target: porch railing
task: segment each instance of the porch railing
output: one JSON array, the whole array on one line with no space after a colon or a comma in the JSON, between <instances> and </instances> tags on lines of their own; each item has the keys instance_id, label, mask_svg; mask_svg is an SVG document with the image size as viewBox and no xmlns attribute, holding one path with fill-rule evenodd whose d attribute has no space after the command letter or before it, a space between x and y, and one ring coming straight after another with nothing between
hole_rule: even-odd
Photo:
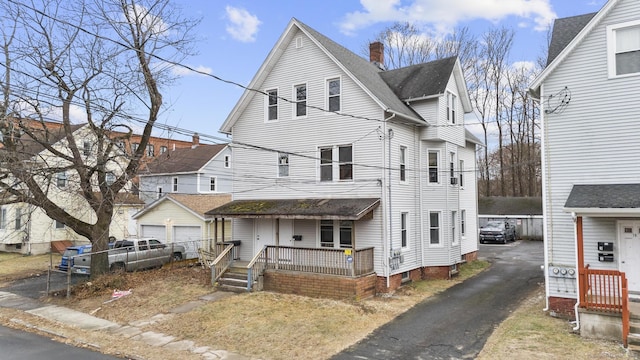
<instances>
[{"instance_id":1,"label":"porch railing","mask_svg":"<svg viewBox=\"0 0 640 360\"><path fill-rule=\"evenodd\" d=\"M266 246L259 251L247 265L247 291L251 291L255 281L258 288L255 290L261 290L262 284L260 277L263 273L266 267Z\"/></svg>"},{"instance_id":2,"label":"porch railing","mask_svg":"<svg viewBox=\"0 0 640 360\"><path fill-rule=\"evenodd\" d=\"M350 254L346 254L345 249L321 248L306 248L279 246L266 246L265 250L266 254L266 267L270 269L276 269L332 275L337 275L354 277L373 273L374 269L374 247L350 250Z\"/></svg>"},{"instance_id":3,"label":"porch railing","mask_svg":"<svg viewBox=\"0 0 640 360\"><path fill-rule=\"evenodd\" d=\"M211 265L212 277L212 284L216 282L219 278L230 266L234 259L234 245L230 244L218 255Z\"/></svg>"},{"instance_id":4,"label":"porch railing","mask_svg":"<svg viewBox=\"0 0 640 360\"><path fill-rule=\"evenodd\" d=\"M612 313L620 313L622 317L622 331L623 343L626 348L629 331L629 323L628 286L625 273L615 270L602 270L590 269L588 264L584 269L579 270L580 287L581 291L580 298L580 306L585 309Z\"/></svg>"}]
</instances>

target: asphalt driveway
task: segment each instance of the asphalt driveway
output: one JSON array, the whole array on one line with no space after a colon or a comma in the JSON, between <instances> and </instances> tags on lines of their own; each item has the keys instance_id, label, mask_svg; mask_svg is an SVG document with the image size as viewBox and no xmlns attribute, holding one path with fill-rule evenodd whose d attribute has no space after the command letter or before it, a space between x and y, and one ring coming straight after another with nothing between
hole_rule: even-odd
<instances>
[{"instance_id":1,"label":"asphalt driveway","mask_svg":"<svg viewBox=\"0 0 640 360\"><path fill-rule=\"evenodd\" d=\"M472 278L420 303L391 322L377 329L366 338L332 358L337 360L354 359L471 359L477 356L495 327L505 319L539 284L544 282L544 276L540 267L543 263L543 242L519 241L505 245L480 245L479 257L490 261L492 265L488 270Z\"/></svg>"}]
</instances>

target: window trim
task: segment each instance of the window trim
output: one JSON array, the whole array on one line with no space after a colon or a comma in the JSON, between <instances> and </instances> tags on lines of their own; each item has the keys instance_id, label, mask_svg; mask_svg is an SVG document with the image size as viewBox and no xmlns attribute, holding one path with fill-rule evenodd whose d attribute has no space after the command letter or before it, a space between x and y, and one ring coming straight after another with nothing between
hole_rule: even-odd
<instances>
[{"instance_id":1,"label":"window trim","mask_svg":"<svg viewBox=\"0 0 640 360\"><path fill-rule=\"evenodd\" d=\"M159 199L164 195L163 192L163 188L162 186L158 186L156 191L157 195L157 199Z\"/></svg>"},{"instance_id":2,"label":"window trim","mask_svg":"<svg viewBox=\"0 0 640 360\"><path fill-rule=\"evenodd\" d=\"M54 229L58 230L65 229L65 225L64 223L57 221L59 220L54 220Z\"/></svg>"},{"instance_id":3,"label":"window trim","mask_svg":"<svg viewBox=\"0 0 640 360\"><path fill-rule=\"evenodd\" d=\"M463 240L466 236L466 209L461 209L460 212L460 235Z\"/></svg>"},{"instance_id":4,"label":"window trim","mask_svg":"<svg viewBox=\"0 0 640 360\"><path fill-rule=\"evenodd\" d=\"M322 248L345 249L355 249L355 221L351 220L320 220L317 222L318 240L318 246ZM342 240L343 230L347 230L350 235L349 243L344 243ZM323 234L331 236L331 242L325 241L323 243Z\"/></svg>"},{"instance_id":5,"label":"window trim","mask_svg":"<svg viewBox=\"0 0 640 360\"><path fill-rule=\"evenodd\" d=\"M402 250L409 249L409 235L408 231L409 225L409 213L407 212L401 212L400 221L400 227L401 237L400 235L401 242L401 246Z\"/></svg>"},{"instance_id":6,"label":"window trim","mask_svg":"<svg viewBox=\"0 0 640 360\"><path fill-rule=\"evenodd\" d=\"M407 182L406 173L406 165L407 151L407 147L401 145L399 148L399 180L402 184Z\"/></svg>"},{"instance_id":7,"label":"window trim","mask_svg":"<svg viewBox=\"0 0 640 360\"><path fill-rule=\"evenodd\" d=\"M429 217L429 247L443 247L442 238L442 211L436 210L428 211ZM437 227L432 227L432 217L431 219L432 214L437 215L438 223ZM438 234L438 242L433 242L433 239L431 235L433 230L437 230Z\"/></svg>"},{"instance_id":8,"label":"window trim","mask_svg":"<svg viewBox=\"0 0 640 360\"><path fill-rule=\"evenodd\" d=\"M463 159L459 159L459 170L458 168L459 174L459 187L462 188L464 187L464 161Z\"/></svg>"},{"instance_id":9,"label":"window trim","mask_svg":"<svg viewBox=\"0 0 640 360\"><path fill-rule=\"evenodd\" d=\"M63 172L58 172L56 175L56 186L59 188L64 188L67 186L68 178L66 171L61 171Z\"/></svg>"},{"instance_id":10,"label":"window trim","mask_svg":"<svg viewBox=\"0 0 640 360\"><path fill-rule=\"evenodd\" d=\"M178 177L172 177L172 192L176 193L178 190L179 182Z\"/></svg>"},{"instance_id":11,"label":"window trim","mask_svg":"<svg viewBox=\"0 0 640 360\"><path fill-rule=\"evenodd\" d=\"M328 110L324 113L328 115L342 112L343 108L343 87L342 76L337 76L335 77L329 77L325 78L325 109ZM334 80L338 80L339 84L339 93L336 95L330 95L330 88L329 83ZM339 97L339 110L330 110L330 97Z\"/></svg>"},{"instance_id":12,"label":"window trim","mask_svg":"<svg viewBox=\"0 0 640 360\"><path fill-rule=\"evenodd\" d=\"M294 119L300 119L308 117L308 105L307 107L308 101L308 83L302 83L294 84L292 92L293 96L292 97L294 101L292 103L292 114ZM298 100L298 88L304 86L304 100ZM300 103L304 103L304 115L298 115L298 106Z\"/></svg>"},{"instance_id":13,"label":"window trim","mask_svg":"<svg viewBox=\"0 0 640 360\"><path fill-rule=\"evenodd\" d=\"M339 144L341 145L323 146L318 147L317 174L319 182L325 183L348 182L354 182L355 177L354 158L355 151L354 144ZM350 161L343 161L340 157L341 149L345 148L350 147ZM323 179L322 167L326 167L331 169L331 179ZM324 151L331 151L331 161L327 162L328 159L323 158L322 153ZM350 171L349 170L350 177L343 178L343 168L346 172L348 166Z\"/></svg>"},{"instance_id":14,"label":"window trim","mask_svg":"<svg viewBox=\"0 0 640 360\"><path fill-rule=\"evenodd\" d=\"M279 94L279 87L269 88L264 91L266 95L265 98L264 108L265 113L264 120L266 122L274 122L279 121L280 117ZM275 107L276 111L274 120L269 118L270 113L269 111L270 107ZM270 104L270 99L273 97L275 100L275 104ZM270 94L270 92L275 92L275 96Z\"/></svg>"},{"instance_id":15,"label":"window trim","mask_svg":"<svg viewBox=\"0 0 640 360\"><path fill-rule=\"evenodd\" d=\"M428 164L427 165L428 185L438 185L441 183L440 178L439 168L440 158L440 150L428 150L427 153L427 160ZM434 168L431 165L431 154L435 154L435 159L436 163ZM435 169L435 175L436 181L432 181L431 172L432 168Z\"/></svg>"},{"instance_id":16,"label":"window trim","mask_svg":"<svg viewBox=\"0 0 640 360\"><path fill-rule=\"evenodd\" d=\"M111 186L116 180L116 174L111 171L110 171L105 174L105 183L107 186Z\"/></svg>"},{"instance_id":17,"label":"window trim","mask_svg":"<svg viewBox=\"0 0 640 360\"><path fill-rule=\"evenodd\" d=\"M84 141L83 142L83 155L88 157L89 156L91 155L91 145L90 141L86 140Z\"/></svg>"},{"instance_id":18,"label":"window trim","mask_svg":"<svg viewBox=\"0 0 640 360\"><path fill-rule=\"evenodd\" d=\"M615 34L617 30L624 28L635 27L640 27L640 20L635 20L617 24L609 25L606 27L607 45L607 57L608 77L609 79L629 77L632 76L640 76L640 71L638 72L623 74L618 75L616 65L616 38Z\"/></svg>"},{"instance_id":19,"label":"window trim","mask_svg":"<svg viewBox=\"0 0 640 360\"><path fill-rule=\"evenodd\" d=\"M457 228L458 228L457 224L458 220L458 216L457 211L453 210L452 210L450 214L450 220L451 222L450 227L451 235L450 233L451 239L451 244L454 245L458 245L459 241L458 233Z\"/></svg>"},{"instance_id":20,"label":"window trim","mask_svg":"<svg viewBox=\"0 0 640 360\"><path fill-rule=\"evenodd\" d=\"M22 222L22 208L19 208L19 207L15 209L15 221L14 226L15 224L15 230L20 230L23 226L24 225Z\"/></svg>"},{"instance_id":21,"label":"window trim","mask_svg":"<svg viewBox=\"0 0 640 360\"><path fill-rule=\"evenodd\" d=\"M231 166L231 164L230 155L225 155L224 158L224 168L230 168Z\"/></svg>"},{"instance_id":22,"label":"window trim","mask_svg":"<svg viewBox=\"0 0 640 360\"><path fill-rule=\"evenodd\" d=\"M456 153L454 152L449 152L449 179L450 177L449 184L453 186L455 185L451 183L451 179L455 179L457 180L455 165L456 165Z\"/></svg>"},{"instance_id":23,"label":"window trim","mask_svg":"<svg viewBox=\"0 0 640 360\"><path fill-rule=\"evenodd\" d=\"M0 207L0 230L4 230L7 229L7 216L8 212L6 207L2 206L4 207Z\"/></svg>"},{"instance_id":24,"label":"window trim","mask_svg":"<svg viewBox=\"0 0 640 360\"><path fill-rule=\"evenodd\" d=\"M145 152L147 157L154 157L155 155L155 149L154 144L148 143Z\"/></svg>"},{"instance_id":25,"label":"window trim","mask_svg":"<svg viewBox=\"0 0 640 360\"><path fill-rule=\"evenodd\" d=\"M162 154L166 153L168 149L167 146L162 145L161 147L160 145L160 154Z\"/></svg>"},{"instance_id":26,"label":"window trim","mask_svg":"<svg viewBox=\"0 0 640 360\"><path fill-rule=\"evenodd\" d=\"M209 179L209 191L212 192L216 192L217 190L217 176L210 176Z\"/></svg>"},{"instance_id":27,"label":"window trim","mask_svg":"<svg viewBox=\"0 0 640 360\"><path fill-rule=\"evenodd\" d=\"M278 154L277 152L277 177L280 178L288 178L290 174L290 157L288 153L283 153L279 152ZM282 159L286 159L286 163L282 163ZM283 169L285 169L286 167L286 174L283 174Z\"/></svg>"}]
</instances>

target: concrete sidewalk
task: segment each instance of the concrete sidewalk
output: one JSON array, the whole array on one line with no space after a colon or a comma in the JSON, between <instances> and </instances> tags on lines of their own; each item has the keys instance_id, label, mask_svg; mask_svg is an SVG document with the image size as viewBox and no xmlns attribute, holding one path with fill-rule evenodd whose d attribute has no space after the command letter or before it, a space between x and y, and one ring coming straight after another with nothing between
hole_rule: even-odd
<instances>
[{"instance_id":1,"label":"concrete sidewalk","mask_svg":"<svg viewBox=\"0 0 640 360\"><path fill-rule=\"evenodd\" d=\"M147 319L134 322L126 325L122 325L65 307L44 304L36 300L20 296L12 293L0 291L0 307L16 309L45 319L81 329L91 331L104 331L133 340L143 342L151 346L181 351L185 351L201 355L204 360L247 360L251 358L222 350L212 349L207 346L200 346L189 340L176 340L173 336L149 331L143 331L144 326L167 320L174 316L190 311L207 302L217 300L234 294L218 291L202 297L197 301L193 301L171 310L170 314L159 314ZM45 328L43 332L49 332Z\"/></svg>"}]
</instances>

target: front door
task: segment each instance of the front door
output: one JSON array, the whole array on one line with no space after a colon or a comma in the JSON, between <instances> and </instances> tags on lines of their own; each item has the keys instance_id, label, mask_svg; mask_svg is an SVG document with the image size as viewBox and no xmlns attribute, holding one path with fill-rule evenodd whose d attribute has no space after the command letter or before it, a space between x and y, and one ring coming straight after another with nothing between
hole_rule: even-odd
<instances>
[{"instance_id":1,"label":"front door","mask_svg":"<svg viewBox=\"0 0 640 360\"><path fill-rule=\"evenodd\" d=\"M625 273L628 280L629 291L635 293L636 295L640 295L640 258L638 257L640 254L640 221L631 222L619 222L619 240L620 245L618 253L619 261L619 270Z\"/></svg>"},{"instance_id":2,"label":"front door","mask_svg":"<svg viewBox=\"0 0 640 360\"><path fill-rule=\"evenodd\" d=\"M257 251L267 245L275 245L275 238L274 219L259 219L255 219L255 247L256 251Z\"/></svg>"}]
</instances>

